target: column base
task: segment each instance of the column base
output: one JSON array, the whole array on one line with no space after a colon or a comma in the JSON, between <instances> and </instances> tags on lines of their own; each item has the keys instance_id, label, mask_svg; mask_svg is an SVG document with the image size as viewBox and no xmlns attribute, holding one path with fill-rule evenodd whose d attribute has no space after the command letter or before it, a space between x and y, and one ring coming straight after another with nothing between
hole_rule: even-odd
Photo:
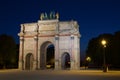
<instances>
[{"instance_id":1,"label":"column base","mask_svg":"<svg viewBox=\"0 0 120 80\"><path fill-rule=\"evenodd\" d=\"M39 62L35 61L33 62L33 66L32 70L38 70L38 66L37 63Z\"/></svg>"},{"instance_id":2,"label":"column base","mask_svg":"<svg viewBox=\"0 0 120 80\"><path fill-rule=\"evenodd\" d=\"M19 61L18 66L18 67L20 70L24 70L23 65L24 64L23 61Z\"/></svg>"},{"instance_id":3,"label":"column base","mask_svg":"<svg viewBox=\"0 0 120 80\"><path fill-rule=\"evenodd\" d=\"M55 70L59 70L59 63L57 59L55 62Z\"/></svg>"},{"instance_id":4,"label":"column base","mask_svg":"<svg viewBox=\"0 0 120 80\"><path fill-rule=\"evenodd\" d=\"M76 60L72 60L71 62L71 66L70 70L80 70L79 64L74 61Z\"/></svg>"}]
</instances>

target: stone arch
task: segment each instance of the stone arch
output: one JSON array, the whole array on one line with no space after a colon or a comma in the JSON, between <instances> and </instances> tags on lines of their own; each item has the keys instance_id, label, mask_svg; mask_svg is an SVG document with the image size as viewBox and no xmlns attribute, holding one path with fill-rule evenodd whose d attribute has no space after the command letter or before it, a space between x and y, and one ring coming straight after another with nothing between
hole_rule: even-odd
<instances>
[{"instance_id":1,"label":"stone arch","mask_svg":"<svg viewBox=\"0 0 120 80\"><path fill-rule=\"evenodd\" d=\"M46 69L47 61L47 48L51 45L55 46L54 45L52 42L48 41L44 42L40 47L40 69ZM55 54L55 53L54 52L54 54Z\"/></svg>"},{"instance_id":2,"label":"stone arch","mask_svg":"<svg viewBox=\"0 0 120 80\"><path fill-rule=\"evenodd\" d=\"M71 70L75 70L80 68L80 38L81 36L79 30L79 26L77 22L78 21L68 21L50 20L38 20L37 22L33 23L25 23L21 24L21 29L19 33L18 34L20 41L19 45L20 43L19 58L19 64L18 62L19 69L23 70L26 69L34 69L32 70L46 68L46 50L49 45L53 44L54 46L54 53L55 57L54 59L55 69L58 70L62 68L65 68L65 62L69 62L66 59L67 56L72 59L67 59L70 61L70 65L69 66ZM28 51L32 52L32 54L27 55L25 54L28 54ZM34 56L34 60L33 58ZM62 65L61 63L62 61ZM62 66L64 67L61 67Z\"/></svg>"},{"instance_id":3,"label":"stone arch","mask_svg":"<svg viewBox=\"0 0 120 80\"><path fill-rule=\"evenodd\" d=\"M70 62L71 64L70 59L70 54L67 52L65 52L62 54L61 61L62 59L61 64L62 69L70 69Z\"/></svg>"},{"instance_id":4,"label":"stone arch","mask_svg":"<svg viewBox=\"0 0 120 80\"><path fill-rule=\"evenodd\" d=\"M53 44L52 44L47 47L46 58L46 64L48 69L54 69L55 68L54 64L55 66L55 48Z\"/></svg>"},{"instance_id":5,"label":"stone arch","mask_svg":"<svg viewBox=\"0 0 120 80\"><path fill-rule=\"evenodd\" d=\"M33 54L31 53L29 53L27 54L25 60L26 58L25 63L25 69L28 70L32 70L33 68Z\"/></svg>"}]
</instances>

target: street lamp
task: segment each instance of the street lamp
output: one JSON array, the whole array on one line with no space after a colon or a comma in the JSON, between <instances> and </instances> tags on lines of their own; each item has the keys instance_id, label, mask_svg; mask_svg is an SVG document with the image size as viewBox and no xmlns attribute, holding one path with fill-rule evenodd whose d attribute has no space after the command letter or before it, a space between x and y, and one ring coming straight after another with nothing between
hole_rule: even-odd
<instances>
[{"instance_id":1,"label":"street lamp","mask_svg":"<svg viewBox=\"0 0 120 80\"><path fill-rule=\"evenodd\" d=\"M89 58L88 56L86 59L87 62L90 62L91 60L90 56Z\"/></svg>"},{"instance_id":2,"label":"street lamp","mask_svg":"<svg viewBox=\"0 0 120 80\"><path fill-rule=\"evenodd\" d=\"M106 42L107 44L106 40L103 39L101 42L101 43L105 49L106 46Z\"/></svg>"},{"instance_id":3,"label":"street lamp","mask_svg":"<svg viewBox=\"0 0 120 80\"><path fill-rule=\"evenodd\" d=\"M107 44L106 40L103 39L101 42L101 43L103 46L103 72L107 72L108 67L106 65L105 52L106 44Z\"/></svg>"},{"instance_id":4,"label":"street lamp","mask_svg":"<svg viewBox=\"0 0 120 80\"><path fill-rule=\"evenodd\" d=\"M91 60L91 57L86 57L85 64L85 70Z\"/></svg>"}]
</instances>

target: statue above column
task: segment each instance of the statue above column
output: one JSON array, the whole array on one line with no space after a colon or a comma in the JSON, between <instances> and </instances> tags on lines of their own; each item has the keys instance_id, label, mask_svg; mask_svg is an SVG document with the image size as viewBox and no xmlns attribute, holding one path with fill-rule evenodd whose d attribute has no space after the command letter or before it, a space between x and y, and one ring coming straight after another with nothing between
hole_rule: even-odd
<instances>
[{"instance_id":1,"label":"statue above column","mask_svg":"<svg viewBox=\"0 0 120 80\"><path fill-rule=\"evenodd\" d=\"M49 15L45 12L46 13L41 13L40 16L40 20L50 20L55 19L59 19L59 13L55 13L53 10L52 13L51 11Z\"/></svg>"}]
</instances>

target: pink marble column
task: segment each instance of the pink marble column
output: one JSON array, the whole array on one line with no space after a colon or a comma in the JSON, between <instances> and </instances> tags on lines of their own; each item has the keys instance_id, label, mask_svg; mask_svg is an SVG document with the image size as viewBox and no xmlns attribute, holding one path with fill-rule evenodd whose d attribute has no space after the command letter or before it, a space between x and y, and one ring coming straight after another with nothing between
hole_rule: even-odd
<instances>
[{"instance_id":1,"label":"pink marble column","mask_svg":"<svg viewBox=\"0 0 120 80\"><path fill-rule=\"evenodd\" d=\"M59 36L56 35L55 38L55 69L58 70L59 68Z\"/></svg>"},{"instance_id":2,"label":"pink marble column","mask_svg":"<svg viewBox=\"0 0 120 80\"><path fill-rule=\"evenodd\" d=\"M74 67L75 60L74 57L75 59L74 54L74 35L71 35L71 68L73 71Z\"/></svg>"},{"instance_id":3,"label":"pink marble column","mask_svg":"<svg viewBox=\"0 0 120 80\"><path fill-rule=\"evenodd\" d=\"M24 53L24 37L20 37L20 41L19 52L19 69L22 69L20 70L24 69L24 57L23 59Z\"/></svg>"},{"instance_id":4,"label":"pink marble column","mask_svg":"<svg viewBox=\"0 0 120 80\"><path fill-rule=\"evenodd\" d=\"M38 69L38 37L36 35L34 38L34 44L35 42L34 47L34 58L33 67L34 69Z\"/></svg>"}]
</instances>

